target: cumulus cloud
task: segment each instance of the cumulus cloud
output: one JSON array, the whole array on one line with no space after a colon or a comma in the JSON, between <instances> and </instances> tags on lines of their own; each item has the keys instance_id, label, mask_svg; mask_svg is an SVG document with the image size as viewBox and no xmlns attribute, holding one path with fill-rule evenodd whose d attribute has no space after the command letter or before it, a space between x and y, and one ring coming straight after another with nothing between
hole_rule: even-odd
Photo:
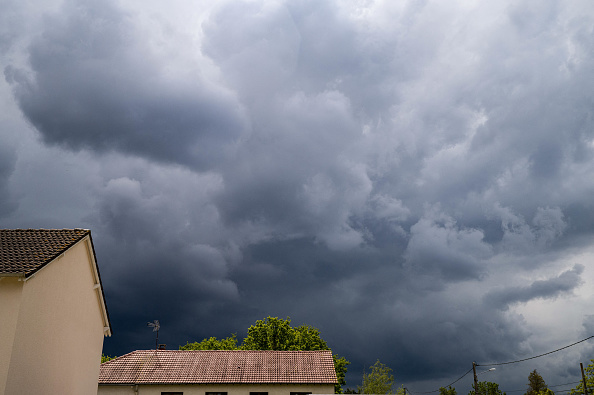
<instances>
[{"instance_id":1,"label":"cumulus cloud","mask_svg":"<svg viewBox=\"0 0 594 395\"><path fill-rule=\"evenodd\" d=\"M0 214L11 226L84 226L92 229L116 338L106 340L106 351L112 355L150 346L153 340L142 324L160 318L168 344L242 332L256 320L272 314L319 327L334 351L352 360L349 386L358 385L361 370L379 358L397 371L401 382L413 382L430 392L468 369L471 360L507 360L560 345L535 338L545 330L567 340L590 321L572 319L534 321L518 312L527 305L545 308L573 296L587 305L582 289L591 275L583 259L571 260L592 241L594 173L593 83L594 9L588 2L452 2L220 1L211 5L178 3L69 0L36 7L21 1L0 18L0 41L3 76L0 94L11 122L4 122L0 160ZM526 376L517 372L504 375L506 383L524 385Z\"/></svg>"},{"instance_id":2,"label":"cumulus cloud","mask_svg":"<svg viewBox=\"0 0 594 395\"><path fill-rule=\"evenodd\" d=\"M4 216L13 211L18 204L18 200L13 196L9 187L9 181L15 168L16 156L9 144L4 146L0 146L0 217Z\"/></svg>"},{"instance_id":3,"label":"cumulus cloud","mask_svg":"<svg viewBox=\"0 0 594 395\"><path fill-rule=\"evenodd\" d=\"M460 229L453 218L440 212L438 207L429 208L425 216L410 228L411 236L404 256L410 269L423 273L432 272L438 274L444 281L478 279L485 274L485 261L492 256L491 246L483 242L484 234L480 229Z\"/></svg>"},{"instance_id":4,"label":"cumulus cloud","mask_svg":"<svg viewBox=\"0 0 594 395\"><path fill-rule=\"evenodd\" d=\"M484 297L486 303L504 310L508 309L510 305L517 303L526 303L532 300L542 298L542 299L555 298L564 294L571 293L575 288L583 283L581 276L584 270L584 266L580 264L576 264L572 269L566 271L555 277L544 280L539 280L532 282L529 286L511 287L505 287L488 292Z\"/></svg>"},{"instance_id":5,"label":"cumulus cloud","mask_svg":"<svg viewBox=\"0 0 594 395\"><path fill-rule=\"evenodd\" d=\"M41 27L41 32L29 45L29 68L9 65L5 67L6 80L13 86L15 95L24 114L37 129L45 142L75 149L87 148L98 151L118 151L171 163L178 163L197 168L209 168L232 153L234 143L248 129L242 110L233 93L211 77L207 62L195 56L180 60L185 54L172 53L158 41L136 21L133 14L124 11L111 2L70 1L65 3L60 12L46 17ZM164 31L164 40L174 40L179 38ZM200 48L186 48L188 53L197 52Z\"/></svg>"}]
</instances>

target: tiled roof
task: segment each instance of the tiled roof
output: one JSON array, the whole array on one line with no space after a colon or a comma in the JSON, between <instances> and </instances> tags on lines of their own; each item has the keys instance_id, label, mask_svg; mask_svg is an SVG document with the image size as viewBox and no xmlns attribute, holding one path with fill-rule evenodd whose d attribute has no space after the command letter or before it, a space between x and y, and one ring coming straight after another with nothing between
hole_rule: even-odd
<instances>
[{"instance_id":1,"label":"tiled roof","mask_svg":"<svg viewBox=\"0 0 594 395\"><path fill-rule=\"evenodd\" d=\"M0 274L16 274L23 273L28 277L54 259L88 234L91 231L82 229L0 229Z\"/></svg>"},{"instance_id":2,"label":"tiled roof","mask_svg":"<svg viewBox=\"0 0 594 395\"><path fill-rule=\"evenodd\" d=\"M222 350L193 351L179 350L138 350L101 364L99 384L265 384L333 384L337 383L331 351L264 351L236 350L232 351Z\"/></svg>"}]
</instances>

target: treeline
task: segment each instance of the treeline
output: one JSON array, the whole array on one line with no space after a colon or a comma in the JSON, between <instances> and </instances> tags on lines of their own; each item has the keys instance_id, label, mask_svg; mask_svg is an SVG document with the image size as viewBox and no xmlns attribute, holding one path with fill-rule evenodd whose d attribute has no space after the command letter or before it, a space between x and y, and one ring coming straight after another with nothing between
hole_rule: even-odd
<instances>
[{"instance_id":1,"label":"treeline","mask_svg":"<svg viewBox=\"0 0 594 395\"><path fill-rule=\"evenodd\" d=\"M255 324L249 327L246 337L239 344L236 334L231 334L228 338L219 339L215 337L206 338L199 342L189 343L178 348L182 350L252 350L305 351L330 350L326 342L321 338L319 330L309 325L291 326L291 318L283 319L270 316L262 320L257 320ZM335 386L335 393L343 393L342 386L346 384L345 378L349 362L343 357L333 354L334 365L337 376L338 382Z\"/></svg>"},{"instance_id":2,"label":"treeline","mask_svg":"<svg viewBox=\"0 0 594 395\"><path fill-rule=\"evenodd\" d=\"M256 321L256 323L248 328L247 335L240 343L235 333L221 339L214 337L206 338L199 342L193 342L179 347L180 350L276 350L283 351L300 350L304 351L325 350L331 350L326 342L321 338L319 330L309 325L291 326L291 318L283 319L269 316L265 319ZM347 388L344 393L357 394L382 394L415 395L414 392L409 391L402 385L398 387L394 384L392 369L377 360L375 364L369 367L369 373L364 372L361 385L355 389ZM528 377L528 386L524 395L555 395L554 391L549 389L543 378L537 371L533 370ZM335 393L343 393L347 367L350 363L346 358L333 354L334 364L338 382L335 386ZM472 388L467 395L507 395L501 391L497 383L483 381L477 383L477 388ZM584 370L587 387L588 395L594 395L594 358ZM459 395L454 387L438 388L439 395ZM582 381L576 387L570 390L570 395L583 395L584 391ZM102 363L114 358L102 355Z\"/></svg>"},{"instance_id":3,"label":"treeline","mask_svg":"<svg viewBox=\"0 0 594 395\"><path fill-rule=\"evenodd\" d=\"M409 395L415 395L414 392L410 392L402 385L396 388L394 384L394 376L391 374L392 370L378 360L374 365L370 366L370 372L363 375L362 385L354 389L347 389L344 393L355 394L386 394ZM528 382L526 391L523 395L556 395L548 386L543 378L535 369L528 375ZM468 392L468 395L507 395L499 387L497 383L486 381L477 382L477 389L473 388ZM594 359L590 359L590 363L584 370L584 375L586 382L588 395L594 395ZM458 395L457 389L450 386L446 388L441 386L437 392L441 395ZM584 395L582 380L578 385L569 391L564 390L563 393L568 392L572 395Z\"/></svg>"}]
</instances>

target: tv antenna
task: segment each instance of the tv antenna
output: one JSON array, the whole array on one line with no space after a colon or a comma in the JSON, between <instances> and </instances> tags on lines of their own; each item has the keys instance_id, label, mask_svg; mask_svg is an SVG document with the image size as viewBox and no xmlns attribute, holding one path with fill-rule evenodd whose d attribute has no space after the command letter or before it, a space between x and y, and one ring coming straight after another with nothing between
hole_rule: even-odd
<instances>
[{"instance_id":1,"label":"tv antenna","mask_svg":"<svg viewBox=\"0 0 594 395\"><path fill-rule=\"evenodd\" d=\"M160 325L159 320L155 320L152 322L148 322L147 325L148 326L153 328L153 332L156 332L156 349L158 349L158 335L160 327Z\"/></svg>"}]
</instances>

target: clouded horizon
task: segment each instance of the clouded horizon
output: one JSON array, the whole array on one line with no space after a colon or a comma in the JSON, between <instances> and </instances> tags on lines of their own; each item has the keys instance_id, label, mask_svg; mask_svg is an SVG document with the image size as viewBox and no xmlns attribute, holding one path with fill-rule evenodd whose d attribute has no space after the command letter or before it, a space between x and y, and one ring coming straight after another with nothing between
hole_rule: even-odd
<instances>
[{"instance_id":1,"label":"clouded horizon","mask_svg":"<svg viewBox=\"0 0 594 395\"><path fill-rule=\"evenodd\" d=\"M0 22L0 57L3 75L0 85L0 218L3 228L91 228L114 335L105 340L104 352L114 356L155 345L146 321L161 320L160 340L171 348L210 336L243 338L250 324L270 315L317 327L333 351L350 360L348 387L360 385L362 371L379 359L394 370L395 380L413 392L432 391L453 381L477 363L505 362L538 355L594 335L593 297L594 171L594 6L588 1L445 2L431 1L239 1L193 2L54 0L41 2L5 0ZM550 386L579 380L579 363L594 358L593 341L530 362L500 367L480 378L497 382L505 392L524 388L530 371L536 368ZM461 395L471 389L468 376L455 385Z\"/></svg>"}]
</instances>

